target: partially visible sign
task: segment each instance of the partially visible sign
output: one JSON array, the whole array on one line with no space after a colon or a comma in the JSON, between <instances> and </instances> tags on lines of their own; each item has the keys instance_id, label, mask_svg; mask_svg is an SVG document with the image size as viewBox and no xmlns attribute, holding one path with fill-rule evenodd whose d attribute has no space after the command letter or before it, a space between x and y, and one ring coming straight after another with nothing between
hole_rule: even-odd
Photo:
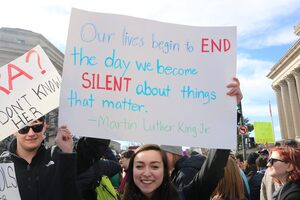
<instances>
[{"instance_id":1,"label":"partially visible sign","mask_svg":"<svg viewBox=\"0 0 300 200\"><path fill-rule=\"evenodd\" d=\"M59 106L59 98L61 78L56 69L40 46L36 46L24 55L9 63L1 67L0 68L0 131L0 141L25 126L32 121L46 114Z\"/></svg>"},{"instance_id":2,"label":"partially visible sign","mask_svg":"<svg viewBox=\"0 0 300 200\"><path fill-rule=\"evenodd\" d=\"M0 200L21 200L18 188L15 171L14 164L12 163L0 163Z\"/></svg>"},{"instance_id":3,"label":"partially visible sign","mask_svg":"<svg viewBox=\"0 0 300 200\"><path fill-rule=\"evenodd\" d=\"M274 144L275 142L274 134L271 122L254 122L255 141L258 144Z\"/></svg>"}]
</instances>

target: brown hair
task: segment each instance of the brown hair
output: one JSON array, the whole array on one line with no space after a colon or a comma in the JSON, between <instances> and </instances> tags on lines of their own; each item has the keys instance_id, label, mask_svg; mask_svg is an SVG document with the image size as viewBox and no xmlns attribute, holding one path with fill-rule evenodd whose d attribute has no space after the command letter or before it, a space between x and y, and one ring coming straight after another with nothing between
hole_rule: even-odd
<instances>
[{"instance_id":1,"label":"brown hair","mask_svg":"<svg viewBox=\"0 0 300 200\"><path fill-rule=\"evenodd\" d=\"M224 176L219 182L217 186L211 196L213 198L225 198L231 200L236 200L234 199L243 200L244 198L244 186L242 178L240 174L240 170L235 161L232 157L229 157L226 165L224 169Z\"/></svg>"},{"instance_id":2,"label":"brown hair","mask_svg":"<svg viewBox=\"0 0 300 200\"><path fill-rule=\"evenodd\" d=\"M134 160L137 154L144 151L154 150L159 152L162 158L163 163L164 173L163 181L159 188L156 189L153 199L175 200L179 200L179 195L170 180L168 172L168 164L166 155L164 151L160 149L161 148L157 145L153 144L145 144L147 145L140 146L135 152L132 156L130 160L127 173L128 173L128 176L124 194L122 199L125 200L142 200L147 199L146 197L135 184L134 181L133 176Z\"/></svg>"}]
</instances>

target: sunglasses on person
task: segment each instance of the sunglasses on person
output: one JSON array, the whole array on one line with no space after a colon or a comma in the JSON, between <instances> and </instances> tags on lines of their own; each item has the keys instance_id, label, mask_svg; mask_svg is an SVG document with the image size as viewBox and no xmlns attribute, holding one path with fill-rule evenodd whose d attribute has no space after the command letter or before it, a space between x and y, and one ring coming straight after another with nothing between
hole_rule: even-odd
<instances>
[{"instance_id":1,"label":"sunglasses on person","mask_svg":"<svg viewBox=\"0 0 300 200\"><path fill-rule=\"evenodd\" d=\"M272 166L275 162L279 161L280 162L288 163L287 162L279 159L271 158L268 160L268 164L269 162Z\"/></svg>"},{"instance_id":2,"label":"sunglasses on person","mask_svg":"<svg viewBox=\"0 0 300 200\"><path fill-rule=\"evenodd\" d=\"M21 134L27 134L29 132L30 128L36 133L38 133L42 131L44 126L43 122L42 124L37 124L30 126L26 126L19 130L18 132Z\"/></svg>"}]
</instances>

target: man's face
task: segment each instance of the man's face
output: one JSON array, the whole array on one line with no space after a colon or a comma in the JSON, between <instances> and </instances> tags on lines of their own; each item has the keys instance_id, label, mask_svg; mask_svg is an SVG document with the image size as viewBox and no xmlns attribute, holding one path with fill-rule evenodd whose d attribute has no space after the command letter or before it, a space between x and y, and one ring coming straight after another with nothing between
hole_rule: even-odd
<instances>
[{"instance_id":1,"label":"man's face","mask_svg":"<svg viewBox=\"0 0 300 200\"><path fill-rule=\"evenodd\" d=\"M20 130L15 134L17 139L17 144L18 148L16 149L28 152L31 152L37 150L40 146L44 138L44 133L46 129L46 125L45 122L35 121L28 125L30 126L25 127Z\"/></svg>"}]
</instances>

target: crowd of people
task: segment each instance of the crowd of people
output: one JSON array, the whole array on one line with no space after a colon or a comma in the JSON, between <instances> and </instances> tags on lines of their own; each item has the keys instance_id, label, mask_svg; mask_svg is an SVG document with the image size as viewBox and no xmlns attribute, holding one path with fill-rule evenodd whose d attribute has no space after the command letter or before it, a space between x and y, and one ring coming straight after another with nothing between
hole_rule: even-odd
<instances>
[{"instance_id":1,"label":"crowd of people","mask_svg":"<svg viewBox=\"0 0 300 200\"><path fill-rule=\"evenodd\" d=\"M134 150L128 150L115 155L109 147L110 140L85 137L81 137L75 146L71 134L66 126L57 128L56 145L50 148L46 148L43 142L46 125L45 118L41 117L15 133L15 138L11 143L9 149L0 155L0 163L14 163L16 178L20 195L22 200L101 200L99 187L104 177L108 177L114 189L109 199L136 200L248 200L295 200L300 199L300 152L298 144L291 140L281 145L250 153L245 161L241 155L233 155L230 150L218 149L210 149L207 156L197 153L191 155L184 155L180 146L148 144L143 145ZM228 85L229 90L228 95L236 98L237 102L241 102L242 96L238 79L234 78L234 82Z\"/></svg>"}]
</instances>

